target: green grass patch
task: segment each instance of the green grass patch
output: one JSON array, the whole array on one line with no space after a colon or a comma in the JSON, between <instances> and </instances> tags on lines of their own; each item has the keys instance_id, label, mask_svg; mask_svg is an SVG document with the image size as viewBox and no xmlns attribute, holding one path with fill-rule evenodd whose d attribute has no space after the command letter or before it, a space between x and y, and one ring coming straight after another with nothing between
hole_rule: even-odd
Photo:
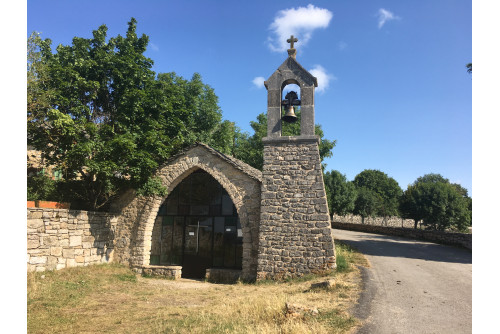
<instances>
[{"instance_id":1,"label":"green grass patch","mask_svg":"<svg viewBox=\"0 0 500 334\"><path fill-rule=\"evenodd\" d=\"M137 282L137 278L135 274L136 273L125 273L121 274L117 274L113 275L115 279L120 280L118 281L135 282L133 283Z\"/></svg>"},{"instance_id":2,"label":"green grass patch","mask_svg":"<svg viewBox=\"0 0 500 334\"><path fill-rule=\"evenodd\" d=\"M354 248L347 244L337 240L335 241L336 259L337 267L336 271L340 273L345 272L349 272L353 270L354 265L368 266L368 263L365 257L358 251Z\"/></svg>"},{"instance_id":3,"label":"green grass patch","mask_svg":"<svg viewBox=\"0 0 500 334\"><path fill-rule=\"evenodd\" d=\"M333 309L335 310L324 312L320 312L318 316L318 320L326 322L331 328L341 332L346 331L350 329L357 324L357 320L353 317L348 314L337 309Z\"/></svg>"}]
</instances>

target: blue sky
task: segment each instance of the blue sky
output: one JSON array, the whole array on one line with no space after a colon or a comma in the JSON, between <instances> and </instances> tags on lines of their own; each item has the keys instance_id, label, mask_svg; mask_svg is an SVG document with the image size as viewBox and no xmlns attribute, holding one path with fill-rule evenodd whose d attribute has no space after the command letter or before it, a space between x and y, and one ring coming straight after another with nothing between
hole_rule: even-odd
<instances>
[{"instance_id":1,"label":"blue sky","mask_svg":"<svg viewBox=\"0 0 500 334\"><path fill-rule=\"evenodd\" d=\"M266 112L267 92L261 84L262 78L268 78L288 56L282 42L292 33L300 39L296 44L298 62L318 77L319 85L316 91L316 122L322 125L326 138L338 140L332 157L326 160L328 170L335 169L346 175L349 180L365 169L378 169L395 178L403 190L418 177L428 173L438 173L463 186L472 194L472 77L466 72L465 64L472 61L472 2L459 0L419 1L233 1L31 1L27 2L27 34L36 31L53 40L53 48L59 44L69 44L74 36L91 37L91 32L104 23L109 28L108 36L124 35L131 17L138 19L138 32L150 36L150 44L146 54L154 60L156 72L174 72L188 79L196 72L201 73L203 81L215 89L224 118L235 122L243 130L252 133L249 123L260 113Z\"/></svg>"}]
</instances>

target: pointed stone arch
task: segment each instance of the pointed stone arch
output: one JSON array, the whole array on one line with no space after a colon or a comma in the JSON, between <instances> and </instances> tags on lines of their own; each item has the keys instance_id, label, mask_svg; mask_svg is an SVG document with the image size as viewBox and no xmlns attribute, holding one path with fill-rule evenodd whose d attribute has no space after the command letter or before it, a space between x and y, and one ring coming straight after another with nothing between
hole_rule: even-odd
<instances>
[{"instance_id":1,"label":"pointed stone arch","mask_svg":"<svg viewBox=\"0 0 500 334\"><path fill-rule=\"evenodd\" d=\"M198 143L170 159L158 169L156 174L170 193L179 183L196 170L202 169L213 177L226 190L237 210L242 229L243 241L242 279L255 279L257 268L258 234L260 215L261 172L242 162L219 152L204 144ZM151 238L156 217L159 209L167 197L157 197L139 198L129 193L130 202L122 207L115 239L117 242L115 246L115 257L121 262L128 262L132 267L142 268L148 265L151 248Z\"/></svg>"}]
</instances>

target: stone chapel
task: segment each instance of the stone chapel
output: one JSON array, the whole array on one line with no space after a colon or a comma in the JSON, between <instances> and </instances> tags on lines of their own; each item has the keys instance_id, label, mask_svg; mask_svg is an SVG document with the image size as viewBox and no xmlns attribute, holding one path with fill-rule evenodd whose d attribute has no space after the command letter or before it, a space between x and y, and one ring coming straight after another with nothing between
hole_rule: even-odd
<instances>
[{"instance_id":1,"label":"stone chapel","mask_svg":"<svg viewBox=\"0 0 500 334\"><path fill-rule=\"evenodd\" d=\"M332 270L336 267L334 245L318 147L319 137L315 135L314 108L314 95L318 80L296 61L296 51L292 44L298 40L291 36L288 57L264 83L268 93L267 136L263 138L264 160L262 172L230 156L221 153L202 143L195 144L165 162L156 172L168 190L167 197L136 197L132 190L115 204L114 211L119 214L113 238L114 261L128 264L137 271L152 275L209 279L213 281L279 279ZM301 108L300 136L282 136L283 107L291 108L295 105ZM283 96L284 86L294 84L300 88L300 94Z\"/></svg>"}]
</instances>

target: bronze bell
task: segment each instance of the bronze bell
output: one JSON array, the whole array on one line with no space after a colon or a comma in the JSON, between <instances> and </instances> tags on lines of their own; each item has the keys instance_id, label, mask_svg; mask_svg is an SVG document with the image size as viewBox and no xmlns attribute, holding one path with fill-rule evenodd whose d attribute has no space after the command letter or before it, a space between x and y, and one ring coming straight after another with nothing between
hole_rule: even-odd
<instances>
[{"instance_id":1,"label":"bronze bell","mask_svg":"<svg viewBox=\"0 0 500 334\"><path fill-rule=\"evenodd\" d=\"M295 115L294 108L291 104L288 108L288 109L282 119L286 122L291 123L293 123L297 121L297 116Z\"/></svg>"}]
</instances>

